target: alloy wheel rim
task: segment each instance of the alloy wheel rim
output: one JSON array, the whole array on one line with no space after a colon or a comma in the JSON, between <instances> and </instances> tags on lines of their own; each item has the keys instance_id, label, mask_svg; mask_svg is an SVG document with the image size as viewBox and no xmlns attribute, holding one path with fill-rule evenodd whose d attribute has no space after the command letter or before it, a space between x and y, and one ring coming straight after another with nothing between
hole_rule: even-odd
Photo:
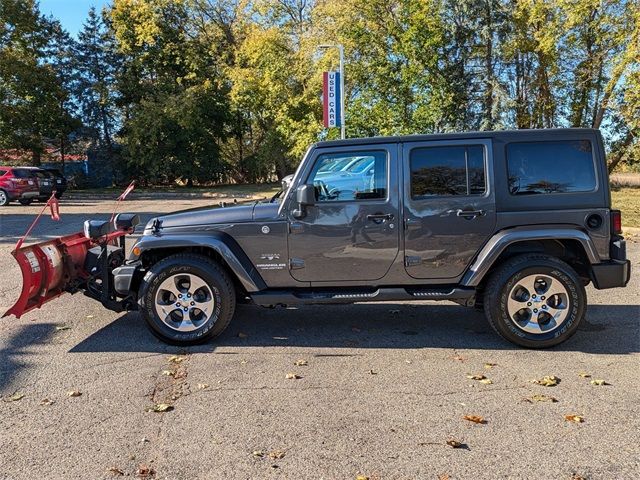
<instances>
[{"instance_id":1,"label":"alloy wheel rim","mask_svg":"<svg viewBox=\"0 0 640 480\"><path fill-rule=\"evenodd\" d=\"M215 301L211 287L199 276L189 273L171 275L161 283L155 295L155 311L164 324L174 330L181 332L191 332L200 328L210 320L214 313Z\"/></svg>"},{"instance_id":2,"label":"alloy wheel rim","mask_svg":"<svg viewBox=\"0 0 640 480\"><path fill-rule=\"evenodd\" d=\"M7 198L7 197L4 191L0 191L0 204L4 204L6 202Z\"/></svg>"},{"instance_id":3,"label":"alloy wheel rim","mask_svg":"<svg viewBox=\"0 0 640 480\"><path fill-rule=\"evenodd\" d=\"M509 317L518 328L530 334L544 334L557 329L566 321L569 315L569 308L570 304L568 291L561 281L548 275L538 274L532 274L524 277L516 282L509 292L507 303L507 309Z\"/></svg>"}]
</instances>

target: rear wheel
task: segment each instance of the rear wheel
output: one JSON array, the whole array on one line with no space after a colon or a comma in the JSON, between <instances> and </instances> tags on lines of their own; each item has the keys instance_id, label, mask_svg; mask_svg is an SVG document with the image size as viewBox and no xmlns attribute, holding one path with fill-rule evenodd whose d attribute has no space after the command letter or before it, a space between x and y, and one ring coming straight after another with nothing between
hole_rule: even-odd
<instances>
[{"instance_id":1,"label":"rear wheel","mask_svg":"<svg viewBox=\"0 0 640 480\"><path fill-rule=\"evenodd\" d=\"M33 199L19 199L19 203L22 205L27 206L31 205L33 201Z\"/></svg>"},{"instance_id":2,"label":"rear wheel","mask_svg":"<svg viewBox=\"0 0 640 480\"><path fill-rule=\"evenodd\" d=\"M224 269L205 256L188 254L179 254L165 258L150 268L141 285L139 298L141 314L154 334L167 343L178 345L190 345L197 344L218 336L226 329L234 314L236 297L232 281Z\"/></svg>"},{"instance_id":3,"label":"rear wheel","mask_svg":"<svg viewBox=\"0 0 640 480\"><path fill-rule=\"evenodd\" d=\"M493 273L488 281L484 295L484 308L487 319L496 332L506 339L518 345L530 348L543 348L556 345L568 339L574 334L585 314L587 303L586 292L579 276L568 264L554 257L541 254L529 254L518 256L508 260Z\"/></svg>"},{"instance_id":4,"label":"rear wheel","mask_svg":"<svg viewBox=\"0 0 640 480\"><path fill-rule=\"evenodd\" d=\"M2 206L6 206L9 202L9 198L7 193L4 190L0 189L0 207Z\"/></svg>"}]
</instances>

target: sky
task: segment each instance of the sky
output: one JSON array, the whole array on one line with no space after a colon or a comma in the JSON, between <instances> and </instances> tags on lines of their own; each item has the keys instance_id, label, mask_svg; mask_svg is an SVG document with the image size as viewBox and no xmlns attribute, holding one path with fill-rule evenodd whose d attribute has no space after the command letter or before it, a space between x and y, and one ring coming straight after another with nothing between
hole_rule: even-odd
<instances>
[{"instance_id":1,"label":"sky","mask_svg":"<svg viewBox=\"0 0 640 480\"><path fill-rule=\"evenodd\" d=\"M90 7L93 6L99 11L106 5L110 3L109 0L39 0L41 13L48 16L51 15L56 19L60 21L64 29L72 35L76 37L86 19Z\"/></svg>"}]
</instances>

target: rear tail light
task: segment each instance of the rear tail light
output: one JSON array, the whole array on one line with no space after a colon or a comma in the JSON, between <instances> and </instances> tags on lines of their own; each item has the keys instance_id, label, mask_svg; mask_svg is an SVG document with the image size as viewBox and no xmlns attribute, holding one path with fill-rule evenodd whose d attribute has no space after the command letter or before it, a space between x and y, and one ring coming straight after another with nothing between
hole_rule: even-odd
<instances>
[{"instance_id":1,"label":"rear tail light","mask_svg":"<svg viewBox=\"0 0 640 480\"><path fill-rule=\"evenodd\" d=\"M622 228L621 211L619 210L611 210L610 214L611 220L611 229L613 234L622 234Z\"/></svg>"}]
</instances>

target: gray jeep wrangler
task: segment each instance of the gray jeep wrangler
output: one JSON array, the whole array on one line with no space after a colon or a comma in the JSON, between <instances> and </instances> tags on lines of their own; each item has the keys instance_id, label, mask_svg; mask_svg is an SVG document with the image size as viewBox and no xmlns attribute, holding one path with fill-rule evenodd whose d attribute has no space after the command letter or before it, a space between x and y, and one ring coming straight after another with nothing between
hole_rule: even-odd
<instances>
[{"instance_id":1,"label":"gray jeep wrangler","mask_svg":"<svg viewBox=\"0 0 640 480\"><path fill-rule=\"evenodd\" d=\"M295 174L271 201L220 208L200 208L152 218L126 260L111 271L112 298L140 311L154 334L170 344L191 345L220 335L231 321L237 301L249 301L262 306L422 300L448 300L470 307L483 308L490 325L504 338L520 346L537 348L555 345L574 335L587 309L585 286L592 283L598 290L626 286L630 276L619 211L612 210L602 137L597 129L560 129L370 138L320 142L310 147Z\"/></svg>"}]
</instances>

